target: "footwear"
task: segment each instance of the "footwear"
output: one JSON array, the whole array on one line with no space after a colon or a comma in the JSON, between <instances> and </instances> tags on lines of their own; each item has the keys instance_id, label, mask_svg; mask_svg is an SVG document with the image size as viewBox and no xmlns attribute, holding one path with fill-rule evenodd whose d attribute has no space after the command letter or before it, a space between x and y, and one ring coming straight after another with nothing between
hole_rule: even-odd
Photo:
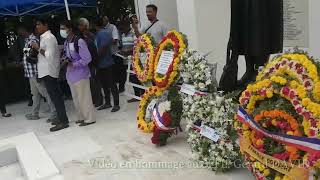
<instances>
[{"instance_id":1,"label":"footwear","mask_svg":"<svg viewBox=\"0 0 320 180\"><path fill-rule=\"evenodd\" d=\"M103 103L98 103L100 104L95 104L93 105L97 108L103 105Z\"/></svg>"},{"instance_id":2,"label":"footwear","mask_svg":"<svg viewBox=\"0 0 320 180\"><path fill-rule=\"evenodd\" d=\"M56 122L58 121L56 117L54 118L49 118L47 119L47 123L51 123Z\"/></svg>"},{"instance_id":3,"label":"footwear","mask_svg":"<svg viewBox=\"0 0 320 180\"><path fill-rule=\"evenodd\" d=\"M80 120L76 121L76 124L80 124L84 123L84 120Z\"/></svg>"},{"instance_id":4,"label":"footwear","mask_svg":"<svg viewBox=\"0 0 320 180\"><path fill-rule=\"evenodd\" d=\"M119 93L121 93L125 92L125 88L121 89L119 89Z\"/></svg>"},{"instance_id":5,"label":"footwear","mask_svg":"<svg viewBox=\"0 0 320 180\"><path fill-rule=\"evenodd\" d=\"M31 98L28 102L28 106L30 107L33 106L33 100Z\"/></svg>"},{"instance_id":6,"label":"footwear","mask_svg":"<svg viewBox=\"0 0 320 180\"><path fill-rule=\"evenodd\" d=\"M61 123L58 124L54 126L55 127L50 128L50 132L55 132L69 127L69 124Z\"/></svg>"},{"instance_id":7,"label":"footwear","mask_svg":"<svg viewBox=\"0 0 320 180\"><path fill-rule=\"evenodd\" d=\"M95 124L97 122L92 122L88 123L84 122L79 125L80 127L89 126L87 125Z\"/></svg>"},{"instance_id":8,"label":"footwear","mask_svg":"<svg viewBox=\"0 0 320 180\"><path fill-rule=\"evenodd\" d=\"M126 102L130 103L136 102L140 101L134 98L131 99Z\"/></svg>"},{"instance_id":9,"label":"footwear","mask_svg":"<svg viewBox=\"0 0 320 180\"><path fill-rule=\"evenodd\" d=\"M101 106L97 109L98 111L111 108L112 106L109 104L105 104Z\"/></svg>"},{"instance_id":10,"label":"footwear","mask_svg":"<svg viewBox=\"0 0 320 180\"><path fill-rule=\"evenodd\" d=\"M13 115L9 113L2 113L2 117L6 117L4 118L10 117Z\"/></svg>"},{"instance_id":11,"label":"footwear","mask_svg":"<svg viewBox=\"0 0 320 180\"><path fill-rule=\"evenodd\" d=\"M53 122L52 121L51 125L55 126L61 123L57 120Z\"/></svg>"},{"instance_id":12,"label":"footwear","mask_svg":"<svg viewBox=\"0 0 320 180\"><path fill-rule=\"evenodd\" d=\"M120 106L114 106L112 110L110 111L112 112L116 112L120 110Z\"/></svg>"},{"instance_id":13,"label":"footwear","mask_svg":"<svg viewBox=\"0 0 320 180\"><path fill-rule=\"evenodd\" d=\"M28 114L24 116L28 119L26 120L37 120L41 119L39 116L39 115Z\"/></svg>"}]
</instances>

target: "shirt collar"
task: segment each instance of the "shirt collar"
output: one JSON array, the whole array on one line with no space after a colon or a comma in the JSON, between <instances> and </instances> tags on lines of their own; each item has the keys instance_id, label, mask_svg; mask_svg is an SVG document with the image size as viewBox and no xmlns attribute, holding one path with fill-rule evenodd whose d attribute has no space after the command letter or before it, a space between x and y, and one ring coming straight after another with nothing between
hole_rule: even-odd
<instances>
[{"instance_id":1,"label":"shirt collar","mask_svg":"<svg viewBox=\"0 0 320 180\"><path fill-rule=\"evenodd\" d=\"M40 36L42 38L52 33L51 32L49 29L48 31L47 31Z\"/></svg>"}]
</instances>

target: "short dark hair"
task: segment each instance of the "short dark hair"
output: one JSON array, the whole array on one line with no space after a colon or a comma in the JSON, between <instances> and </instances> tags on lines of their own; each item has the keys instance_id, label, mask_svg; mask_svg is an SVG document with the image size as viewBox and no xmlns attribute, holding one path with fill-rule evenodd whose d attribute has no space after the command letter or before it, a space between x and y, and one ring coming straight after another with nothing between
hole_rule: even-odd
<instances>
[{"instance_id":1,"label":"short dark hair","mask_svg":"<svg viewBox=\"0 0 320 180\"><path fill-rule=\"evenodd\" d=\"M71 29L73 33L78 33L78 29L74 22L73 22L69 20L65 20L61 22L60 25L63 25L67 27L65 28Z\"/></svg>"},{"instance_id":2,"label":"short dark hair","mask_svg":"<svg viewBox=\"0 0 320 180\"><path fill-rule=\"evenodd\" d=\"M25 31L29 33L33 33L35 28L34 24L33 23L29 24L31 23L28 24L26 23L22 23L18 25L18 29Z\"/></svg>"},{"instance_id":3,"label":"short dark hair","mask_svg":"<svg viewBox=\"0 0 320 180\"><path fill-rule=\"evenodd\" d=\"M100 18L96 18L94 22L95 26L99 27L103 27L104 25L103 21L103 17L98 17Z\"/></svg>"},{"instance_id":4,"label":"short dark hair","mask_svg":"<svg viewBox=\"0 0 320 180\"><path fill-rule=\"evenodd\" d=\"M147 8L151 8L155 11L157 12L158 11L158 7L157 6L153 4L150 4L145 7Z\"/></svg>"},{"instance_id":5,"label":"short dark hair","mask_svg":"<svg viewBox=\"0 0 320 180\"><path fill-rule=\"evenodd\" d=\"M49 28L50 23L49 19L44 17L40 17L36 19L36 21L42 23L40 24L47 25Z\"/></svg>"}]
</instances>

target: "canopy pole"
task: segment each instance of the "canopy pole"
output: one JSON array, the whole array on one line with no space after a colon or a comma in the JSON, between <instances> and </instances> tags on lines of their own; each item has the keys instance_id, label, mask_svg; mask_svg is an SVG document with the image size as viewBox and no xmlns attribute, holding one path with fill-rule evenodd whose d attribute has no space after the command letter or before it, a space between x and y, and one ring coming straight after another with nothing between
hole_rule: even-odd
<instances>
[{"instance_id":1,"label":"canopy pole","mask_svg":"<svg viewBox=\"0 0 320 180\"><path fill-rule=\"evenodd\" d=\"M66 11L68 20L72 20L71 19L68 3L68 0L64 0L65 6Z\"/></svg>"}]
</instances>

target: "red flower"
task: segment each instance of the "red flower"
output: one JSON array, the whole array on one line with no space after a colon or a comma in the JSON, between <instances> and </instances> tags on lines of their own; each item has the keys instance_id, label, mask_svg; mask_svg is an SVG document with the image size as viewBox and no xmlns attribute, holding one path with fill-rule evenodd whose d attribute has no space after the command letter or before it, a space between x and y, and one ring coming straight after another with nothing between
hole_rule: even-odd
<instances>
[{"instance_id":1,"label":"red flower","mask_svg":"<svg viewBox=\"0 0 320 180\"><path fill-rule=\"evenodd\" d=\"M305 82L305 87L310 87L311 85L312 84L308 81Z\"/></svg>"},{"instance_id":2,"label":"red flower","mask_svg":"<svg viewBox=\"0 0 320 180\"><path fill-rule=\"evenodd\" d=\"M309 129L310 136L315 136L316 134L315 130L311 129L310 131Z\"/></svg>"},{"instance_id":3,"label":"red flower","mask_svg":"<svg viewBox=\"0 0 320 180\"><path fill-rule=\"evenodd\" d=\"M291 91L290 94L290 98L292 99L296 98L294 97L296 96L294 91Z\"/></svg>"},{"instance_id":4,"label":"red flower","mask_svg":"<svg viewBox=\"0 0 320 180\"><path fill-rule=\"evenodd\" d=\"M164 120L163 124L165 127L169 127L171 124L171 115L169 114L170 113L164 112L162 116L163 120Z\"/></svg>"},{"instance_id":5,"label":"red flower","mask_svg":"<svg viewBox=\"0 0 320 180\"><path fill-rule=\"evenodd\" d=\"M297 68L297 73L300 74L302 74L303 70L304 69L300 68L298 70Z\"/></svg>"},{"instance_id":6,"label":"red flower","mask_svg":"<svg viewBox=\"0 0 320 180\"><path fill-rule=\"evenodd\" d=\"M309 120L311 118L311 114L308 112L304 112L303 115L305 118Z\"/></svg>"},{"instance_id":7,"label":"red flower","mask_svg":"<svg viewBox=\"0 0 320 180\"><path fill-rule=\"evenodd\" d=\"M157 128L155 128L153 132L153 137L151 139L152 143L158 145L160 142L159 138L160 134L160 130Z\"/></svg>"},{"instance_id":8,"label":"red flower","mask_svg":"<svg viewBox=\"0 0 320 180\"><path fill-rule=\"evenodd\" d=\"M317 126L317 122L313 119L311 119L310 122L312 127L316 127Z\"/></svg>"},{"instance_id":9,"label":"red flower","mask_svg":"<svg viewBox=\"0 0 320 180\"><path fill-rule=\"evenodd\" d=\"M302 107L298 107L296 110L299 114L302 113L303 108Z\"/></svg>"},{"instance_id":10,"label":"red flower","mask_svg":"<svg viewBox=\"0 0 320 180\"><path fill-rule=\"evenodd\" d=\"M291 67L292 69L294 62L290 62L289 65L290 69Z\"/></svg>"},{"instance_id":11,"label":"red flower","mask_svg":"<svg viewBox=\"0 0 320 180\"><path fill-rule=\"evenodd\" d=\"M282 89L282 93L287 96L288 94L289 96L290 88L286 86Z\"/></svg>"},{"instance_id":12,"label":"red flower","mask_svg":"<svg viewBox=\"0 0 320 180\"><path fill-rule=\"evenodd\" d=\"M293 103L294 106L296 106L300 104L298 100L294 100Z\"/></svg>"}]
</instances>

